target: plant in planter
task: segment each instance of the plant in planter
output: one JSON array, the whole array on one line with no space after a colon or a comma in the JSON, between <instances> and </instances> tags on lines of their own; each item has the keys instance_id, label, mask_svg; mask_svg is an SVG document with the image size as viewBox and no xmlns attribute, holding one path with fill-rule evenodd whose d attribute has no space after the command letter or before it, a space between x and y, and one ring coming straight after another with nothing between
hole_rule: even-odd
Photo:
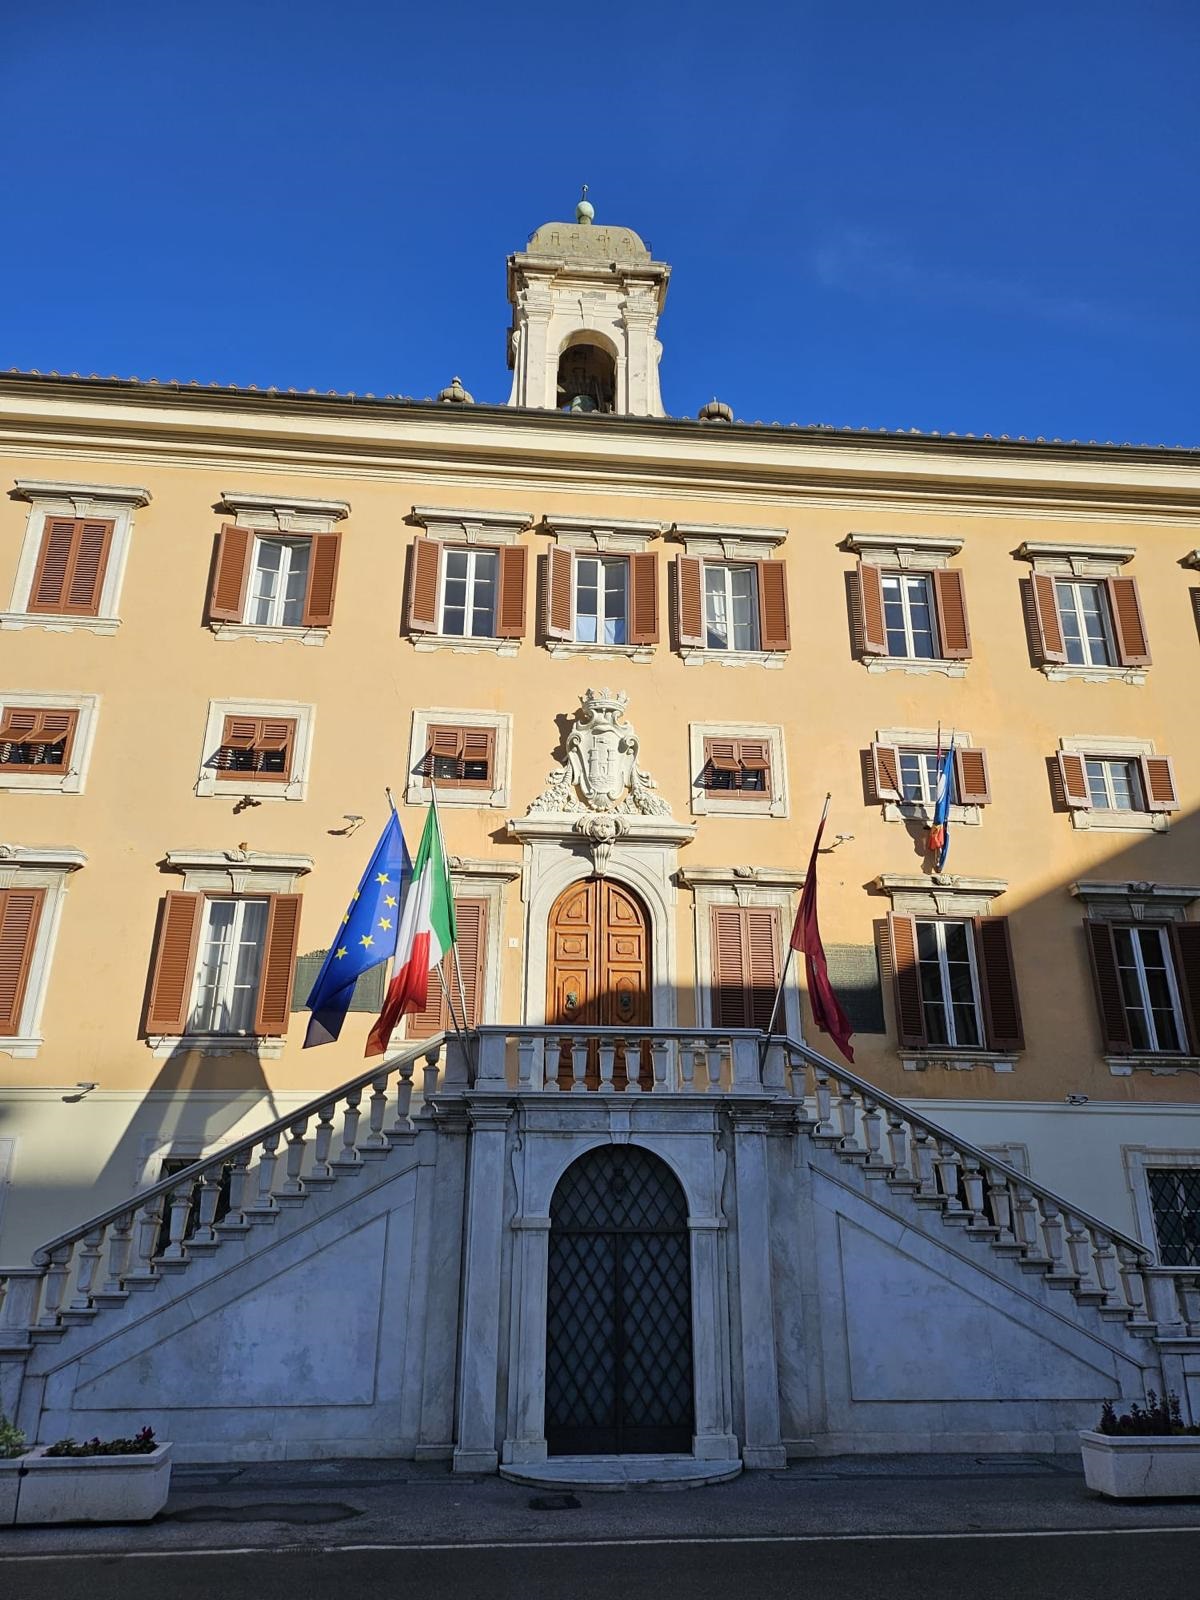
<instances>
[{"instance_id":1,"label":"plant in planter","mask_svg":"<svg viewBox=\"0 0 1200 1600\"><path fill-rule=\"evenodd\" d=\"M4 1413L0 1412L0 1460L13 1459L23 1454L26 1448L25 1434L10 1421Z\"/></svg>"},{"instance_id":2,"label":"plant in planter","mask_svg":"<svg viewBox=\"0 0 1200 1600\"><path fill-rule=\"evenodd\" d=\"M82 1443L67 1437L49 1446L36 1447L8 1461L0 1460L0 1523L122 1522L150 1520L163 1508L169 1489L171 1445L156 1442L151 1428L145 1427L134 1436L105 1440L95 1437Z\"/></svg>"},{"instance_id":3,"label":"plant in planter","mask_svg":"<svg viewBox=\"0 0 1200 1600\"><path fill-rule=\"evenodd\" d=\"M1183 1423L1179 1398L1173 1392L1160 1399L1154 1390L1149 1390L1145 1407L1134 1401L1127 1412L1118 1414L1112 1402L1105 1402L1097 1430L1080 1432L1085 1479L1088 1487L1112 1498L1200 1497L1200 1425Z\"/></svg>"},{"instance_id":4,"label":"plant in planter","mask_svg":"<svg viewBox=\"0 0 1200 1600\"><path fill-rule=\"evenodd\" d=\"M72 1438L63 1438L45 1449L44 1456L48 1458L78 1458L151 1453L159 1447L154 1437L153 1429L147 1426L141 1429L137 1435L131 1438L118 1438L103 1442L98 1436L79 1444Z\"/></svg>"}]
</instances>

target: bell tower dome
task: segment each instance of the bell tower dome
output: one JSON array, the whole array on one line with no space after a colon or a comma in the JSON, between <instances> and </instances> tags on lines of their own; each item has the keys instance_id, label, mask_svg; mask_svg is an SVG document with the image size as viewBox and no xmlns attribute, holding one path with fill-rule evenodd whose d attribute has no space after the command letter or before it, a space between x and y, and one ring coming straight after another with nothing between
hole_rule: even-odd
<instances>
[{"instance_id":1,"label":"bell tower dome","mask_svg":"<svg viewBox=\"0 0 1200 1600\"><path fill-rule=\"evenodd\" d=\"M663 416L658 367L663 349L655 334L667 291L670 267L654 260L640 237L630 229L596 225L585 185L574 223L547 222L533 233L525 250L508 257L508 297L513 310L507 361L514 374L509 405L555 410Z\"/></svg>"}]
</instances>

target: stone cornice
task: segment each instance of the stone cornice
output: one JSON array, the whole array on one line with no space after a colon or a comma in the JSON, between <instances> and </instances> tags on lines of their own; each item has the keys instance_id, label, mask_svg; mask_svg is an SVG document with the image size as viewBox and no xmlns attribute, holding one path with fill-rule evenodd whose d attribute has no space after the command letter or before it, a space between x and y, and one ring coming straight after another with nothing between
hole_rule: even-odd
<instances>
[{"instance_id":1,"label":"stone cornice","mask_svg":"<svg viewBox=\"0 0 1200 1600\"><path fill-rule=\"evenodd\" d=\"M283 872L299 875L312 871L313 859L306 855L261 851L181 850L166 852L165 859L168 869L176 871L238 870L244 872Z\"/></svg>"},{"instance_id":2,"label":"stone cornice","mask_svg":"<svg viewBox=\"0 0 1200 1600\"><path fill-rule=\"evenodd\" d=\"M324 517L334 521L342 520L349 516L350 508L348 502L323 499L304 498L288 493L269 495L228 490L221 490L221 505L236 513L240 511L296 512L305 515Z\"/></svg>"},{"instance_id":3,"label":"stone cornice","mask_svg":"<svg viewBox=\"0 0 1200 1600\"><path fill-rule=\"evenodd\" d=\"M9 497L30 502L65 500L87 502L97 501L112 504L126 504L136 508L145 507L152 499L152 493L146 488L63 481L17 479Z\"/></svg>"},{"instance_id":4,"label":"stone cornice","mask_svg":"<svg viewBox=\"0 0 1200 1600\"><path fill-rule=\"evenodd\" d=\"M719 867L687 866L679 869L678 880L682 886L691 888L717 886L798 889L803 886L806 875L805 868L739 867Z\"/></svg>"},{"instance_id":5,"label":"stone cornice","mask_svg":"<svg viewBox=\"0 0 1200 1600\"><path fill-rule=\"evenodd\" d=\"M11 866L23 868L59 870L65 872L74 872L86 865L88 858L85 852L75 847L29 846L0 843L0 867Z\"/></svg>"}]
</instances>

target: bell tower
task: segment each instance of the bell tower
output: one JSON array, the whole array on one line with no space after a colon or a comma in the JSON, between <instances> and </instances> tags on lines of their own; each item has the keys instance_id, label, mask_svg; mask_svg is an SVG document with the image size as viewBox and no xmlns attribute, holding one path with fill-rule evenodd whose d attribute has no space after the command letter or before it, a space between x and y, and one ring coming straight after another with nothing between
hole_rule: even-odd
<instances>
[{"instance_id":1,"label":"bell tower","mask_svg":"<svg viewBox=\"0 0 1200 1600\"><path fill-rule=\"evenodd\" d=\"M659 384L659 365L662 349L656 334L670 275L669 265L655 261L639 236L630 229L596 225L585 186L573 223L548 222L533 232L526 250L508 257L508 297L513 310L507 361L514 374L509 405L546 409L648 416L664 416Z\"/></svg>"}]
</instances>

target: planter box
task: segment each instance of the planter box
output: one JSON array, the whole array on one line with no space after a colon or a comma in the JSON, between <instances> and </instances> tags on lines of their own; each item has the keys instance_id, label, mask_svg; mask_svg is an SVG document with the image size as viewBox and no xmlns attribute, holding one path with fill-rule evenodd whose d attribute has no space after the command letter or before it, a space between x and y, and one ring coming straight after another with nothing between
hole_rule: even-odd
<instances>
[{"instance_id":1,"label":"planter box","mask_svg":"<svg viewBox=\"0 0 1200 1600\"><path fill-rule=\"evenodd\" d=\"M150 1453L91 1457L46 1457L44 1445L36 1447L19 1458L0 1461L0 1526L78 1522L129 1522L150 1520L164 1507L169 1489L172 1444L164 1443Z\"/></svg>"},{"instance_id":2,"label":"planter box","mask_svg":"<svg viewBox=\"0 0 1200 1600\"><path fill-rule=\"evenodd\" d=\"M1191 1497L1200 1499L1200 1436L1111 1436L1084 1430L1080 1436L1085 1479L1088 1488L1115 1499Z\"/></svg>"}]
</instances>

